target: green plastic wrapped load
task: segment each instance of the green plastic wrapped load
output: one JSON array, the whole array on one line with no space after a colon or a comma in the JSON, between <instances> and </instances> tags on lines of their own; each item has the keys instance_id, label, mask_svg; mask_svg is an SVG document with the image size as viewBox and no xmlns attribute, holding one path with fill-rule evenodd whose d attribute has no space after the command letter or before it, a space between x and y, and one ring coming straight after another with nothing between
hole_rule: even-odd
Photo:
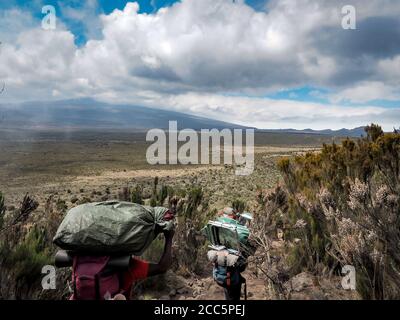
<instances>
[{"instance_id":1,"label":"green plastic wrapped load","mask_svg":"<svg viewBox=\"0 0 400 320\"><path fill-rule=\"evenodd\" d=\"M56 245L65 250L105 255L118 254L131 254L139 256L145 251L156 237L162 232L173 228L173 221L168 222L164 221L164 216L168 209L159 207L153 208L127 202L109 201L105 202L84 204L76 207L70 210L59 227L53 240Z\"/></svg>"},{"instance_id":2,"label":"green plastic wrapped load","mask_svg":"<svg viewBox=\"0 0 400 320\"><path fill-rule=\"evenodd\" d=\"M240 251L245 250L247 246L250 233L248 228L237 221L233 219L226 217L219 217L214 221L210 221L203 230L204 233L212 245L217 246L223 246L227 248Z\"/></svg>"}]
</instances>

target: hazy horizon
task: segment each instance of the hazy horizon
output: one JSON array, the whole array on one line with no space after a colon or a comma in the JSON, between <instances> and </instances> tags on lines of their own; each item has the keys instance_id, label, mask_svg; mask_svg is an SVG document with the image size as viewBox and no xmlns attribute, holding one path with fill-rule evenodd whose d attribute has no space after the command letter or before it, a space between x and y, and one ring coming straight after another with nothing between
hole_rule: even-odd
<instances>
[{"instance_id":1,"label":"hazy horizon","mask_svg":"<svg viewBox=\"0 0 400 320\"><path fill-rule=\"evenodd\" d=\"M365 126L334 129L330 128L313 129L309 127L299 128L282 127L280 128L261 128L246 126L242 126L237 123L231 123L215 120L202 116L197 116L189 113L173 111L169 111L161 108L153 107L145 107L126 104L116 105L101 102L91 98L83 98L79 99L60 100L50 101L32 101L20 103L0 103L0 123L6 123L7 128L24 127L17 117L13 115L15 111L19 112L19 117L27 118L25 129L52 129L56 128L61 129L73 129L80 130L86 128L91 129L102 128L102 121L109 120L110 115L120 115L122 118L120 123L116 118L113 125L103 126L105 128L112 130L120 129L123 130L146 130L155 127L166 127L168 121L178 121L180 128L192 128L196 129L219 128L253 128L260 131L283 131L316 132L329 131L336 132L344 130L355 131L355 133L370 123L366 123ZM63 124L63 116L66 112L70 113L75 110L75 119L82 123L79 125L69 125ZM141 121L144 116L148 118L147 127L134 126L136 120ZM132 126L125 126L130 124L128 116L132 117ZM155 114L151 112L157 112L157 117L149 118ZM192 120L197 120L194 126ZM84 111L84 116L79 112ZM34 122L29 122L34 118ZM137 119L140 112L139 120Z\"/></svg>"}]
</instances>

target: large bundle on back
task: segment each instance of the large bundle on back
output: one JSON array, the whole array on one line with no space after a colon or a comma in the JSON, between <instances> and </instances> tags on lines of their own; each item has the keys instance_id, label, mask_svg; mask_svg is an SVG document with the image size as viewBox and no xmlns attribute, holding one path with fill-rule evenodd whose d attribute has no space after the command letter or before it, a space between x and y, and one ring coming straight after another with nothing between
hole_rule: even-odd
<instances>
[{"instance_id":1,"label":"large bundle on back","mask_svg":"<svg viewBox=\"0 0 400 320\"><path fill-rule=\"evenodd\" d=\"M214 221L209 221L203 230L203 232L211 244L215 247L222 247L240 252L246 251L248 248L248 239L250 234L249 229L238 221L227 217L219 217Z\"/></svg>"},{"instance_id":2,"label":"large bundle on back","mask_svg":"<svg viewBox=\"0 0 400 320\"><path fill-rule=\"evenodd\" d=\"M164 208L153 208L127 202L109 201L107 202L91 203L78 206L70 210L59 227L53 242L62 249L72 251L105 255L120 254L131 254L139 256L146 250L154 239L162 232L173 228L173 221L165 222L164 216L168 209Z\"/></svg>"},{"instance_id":3,"label":"large bundle on back","mask_svg":"<svg viewBox=\"0 0 400 320\"><path fill-rule=\"evenodd\" d=\"M250 231L246 225L247 221L251 221L252 217L248 214L237 214L232 210L228 210L234 214L229 215L224 213L214 221L209 221L203 230L205 235L211 244L210 249L207 254L208 260L214 264L213 273L213 278L217 284L226 289L237 287L241 288L242 283L246 283L244 279L240 274L245 271L247 265L247 258L254 253L254 247L249 242ZM245 286L245 293L247 291Z\"/></svg>"}]
</instances>

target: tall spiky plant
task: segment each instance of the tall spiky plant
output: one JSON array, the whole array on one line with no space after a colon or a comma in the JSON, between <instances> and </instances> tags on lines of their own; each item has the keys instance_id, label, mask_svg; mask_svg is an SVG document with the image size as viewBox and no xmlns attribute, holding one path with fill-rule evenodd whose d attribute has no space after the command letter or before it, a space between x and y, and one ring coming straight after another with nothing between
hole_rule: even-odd
<instances>
[{"instance_id":1,"label":"tall spiky plant","mask_svg":"<svg viewBox=\"0 0 400 320\"><path fill-rule=\"evenodd\" d=\"M143 195L142 197L143 190L141 186L137 186L132 190L131 191L131 202L142 205L143 203L144 205L143 199Z\"/></svg>"},{"instance_id":2,"label":"tall spiky plant","mask_svg":"<svg viewBox=\"0 0 400 320\"><path fill-rule=\"evenodd\" d=\"M6 209L5 206L4 201L4 197L2 193L0 191L0 230L3 226L4 222L4 217Z\"/></svg>"}]
</instances>

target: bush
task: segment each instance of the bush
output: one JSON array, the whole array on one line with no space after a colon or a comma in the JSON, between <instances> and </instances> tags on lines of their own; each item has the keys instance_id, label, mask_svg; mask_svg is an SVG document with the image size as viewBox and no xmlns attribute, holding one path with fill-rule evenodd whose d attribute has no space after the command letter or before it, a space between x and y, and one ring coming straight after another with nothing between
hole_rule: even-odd
<instances>
[{"instance_id":1,"label":"bush","mask_svg":"<svg viewBox=\"0 0 400 320\"><path fill-rule=\"evenodd\" d=\"M132 191L131 189L131 199L130 199L132 203L134 203L142 205L144 204L142 197L143 190L140 186L136 186Z\"/></svg>"},{"instance_id":2,"label":"bush","mask_svg":"<svg viewBox=\"0 0 400 320\"><path fill-rule=\"evenodd\" d=\"M284 179L288 196L288 208L286 213L287 225L285 236L289 241L299 237L302 242L293 248L292 261L297 264L297 271L304 269L313 270L320 262L334 269L346 264L354 265L358 273L357 283L359 293L366 299L375 299L400 298L400 153L400 135L396 133L384 134L380 126L372 125L366 128L367 136L356 141L349 139L344 140L341 145L334 144L324 145L321 152L298 156L294 159L282 159L278 165ZM299 234L295 226L300 219L305 222L305 229Z\"/></svg>"},{"instance_id":3,"label":"bush","mask_svg":"<svg viewBox=\"0 0 400 320\"><path fill-rule=\"evenodd\" d=\"M34 227L28 234L25 240L14 248L10 248L4 244L1 250L3 257L3 265L13 272L15 279L16 287L26 286L29 287L40 279L41 279L41 271L43 266L51 264L52 260L49 252L46 246L47 239L45 230Z\"/></svg>"},{"instance_id":4,"label":"bush","mask_svg":"<svg viewBox=\"0 0 400 320\"><path fill-rule=\"evenodd\" d=\"M202 202L203 198L203 191L201 187L193 187L193 188L189 190L187 195L186 198L185 205L183 206L181 214L187 218L193 218L198 208Z\"/></svg>"},{"instance_id":5,"label":"bush","mask_svg":"<svg viewBox=\"0 0 400 320\"><path fill-rule=\"evenodd\" d=\"M58 211L62 212L66 212L66 211L68 208L67 204L66 206L66 201L61 199L58 199L56 205Z\"/></svg>"},{"instance_id":6,"label":"bush","mask_svg":"<svg viewBox=\"0 0 400 320\"><path fill-rule=\"evenodd\" d=\"M175 269L179 269L182 274L187 275L193 273L201 273L204 269L205 262L204 260L206 256L204 242L200 232L201 229L207 221L208 204L202 189L203 188L195 186L186 192L186 196L179 200L177 207L178 224L177 227L175 240L178 244L175 250Z\"/></svg>"},{"instance_id":7,"label":"bush","mask_svg":"<svg viewBox=\"0 0 400 320\"><path fill-rule=\"evenodd\" d=\"M40 281L42 277L41 273L43 266L53 264L53 251L52 238L62 219L64 206L52 196L46 201L45 210L46 221L33 221L31 214L38 207L39 203L26 195L23 200L20 207L8 218L9 222L6 227L0 234L0 265L3 297L14 299L31 299L41 297L52 299L60 298L63 293L59 291L45 292L41 292Z\"/></svg>"},{"instance_id":8,"label":"bush","mask_svg":"<svg viewBox=\"0 0 400 320\"><path fill-rule=\"evenodd\" d=\"M2 193L0 191L0 230L1 230L4 224L4 218L6 209L4 201L4 197Z\"/></svg>"},{"instance_id":9,"label":"bush","mask_svg":"<svg viewBox=\"0 0 400 320\"><path fill-rule=\"evenodd\" d=\"M288 276L289 271L282 266L283 259L278 259L273 257L272 243L277 237L277 230L283 228L287 223L288 202L287 195L281 186L277 186L274 191L266 190L259 190L257 197L258 207L256 211L250 227L251 231L249 241L256 250L251 256L257 275L260 271L264 275L270 297L277 299L288 296L283 283L288 280ZM292 259L298 261L300 254Z\"/></svg>"},{"instance_id":10,"label":"bush","mask_svg":"<svg viewBox=\"0 0 400 320\"><path fill-rule=\"evenodd\" d=\"M232 203L232 208L237 211L237 212L242 213L245 211L246 207L246 203L244 201L240 200L234 200Z\"/></svg>"}]
</instances>

